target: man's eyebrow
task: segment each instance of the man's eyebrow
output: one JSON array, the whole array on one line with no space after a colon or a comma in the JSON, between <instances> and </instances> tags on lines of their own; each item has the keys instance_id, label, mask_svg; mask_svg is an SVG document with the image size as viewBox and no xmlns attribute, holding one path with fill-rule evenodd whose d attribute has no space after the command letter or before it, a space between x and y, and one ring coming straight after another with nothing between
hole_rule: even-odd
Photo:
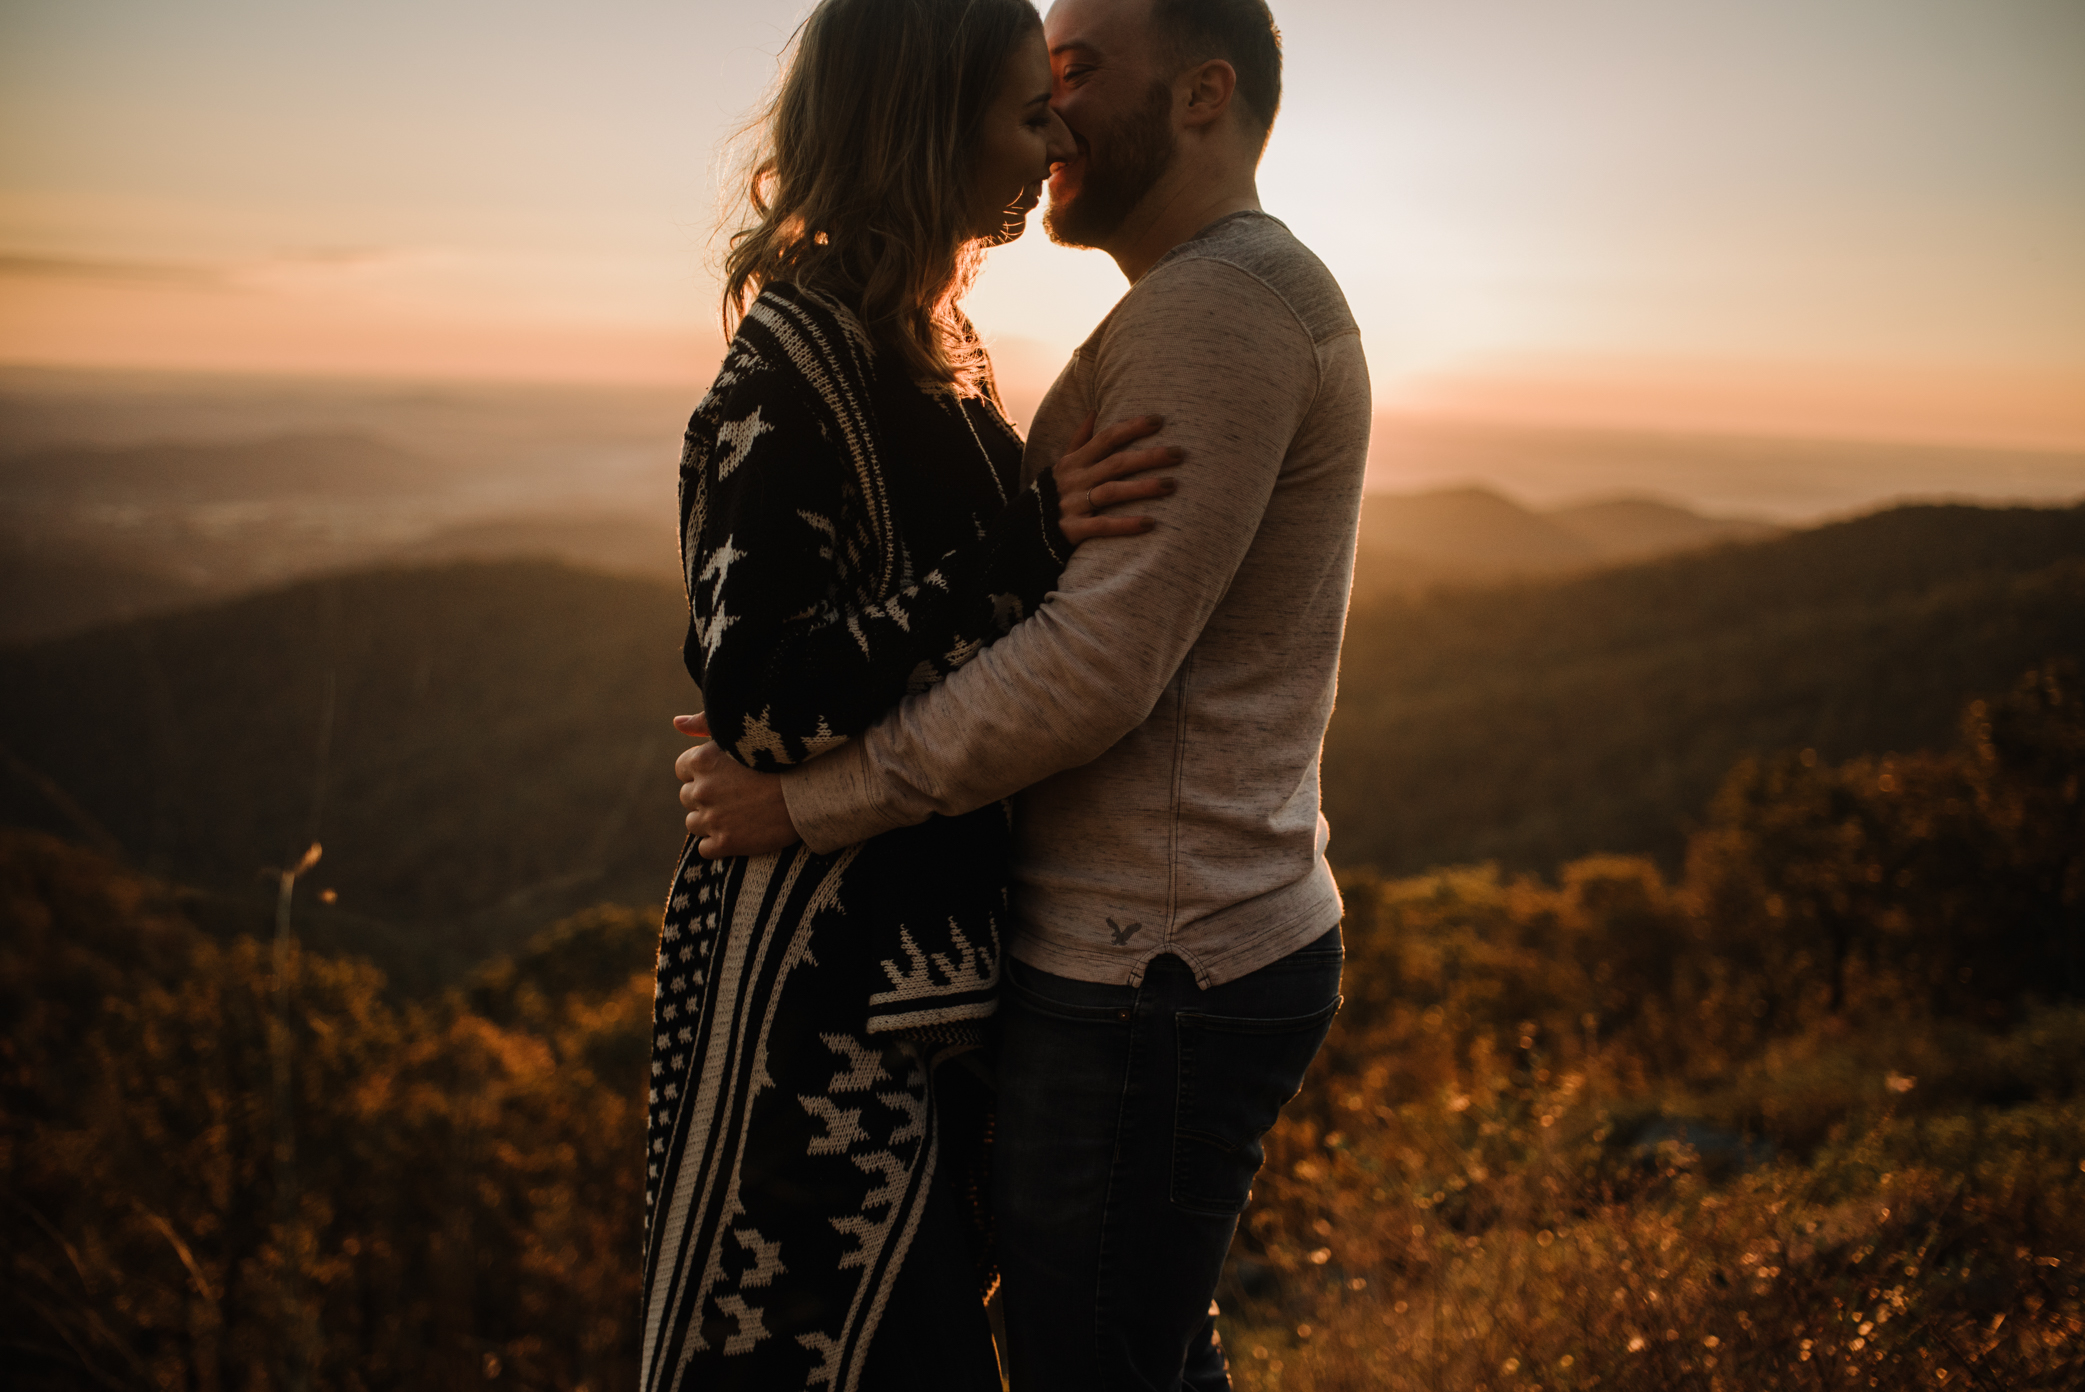
<instances>
[{"instance_id":1,"label":"man's eyebrow","mask_svg":"<svg viewBox=\"0 0 2085 1392\"><path fill-rule=\"evenodd\" d=\"M1091 54L1097 54L1098 50L1089 42L1082 39L1075 39L1052 47L1049 51L1052 58L1075 51L1079 51Z\"/></svg>"}]
</instances>

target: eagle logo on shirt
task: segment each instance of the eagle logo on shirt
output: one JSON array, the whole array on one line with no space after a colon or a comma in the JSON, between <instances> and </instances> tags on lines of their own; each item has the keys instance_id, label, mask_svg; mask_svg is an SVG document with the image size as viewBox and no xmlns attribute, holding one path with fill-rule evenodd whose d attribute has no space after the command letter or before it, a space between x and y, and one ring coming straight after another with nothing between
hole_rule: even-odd
<instances>
[{"instance_id":1,"label":"eagle logo on shirt","mask_svg":"<svg viewBox=\"0 0 2085 1392\"><path fill-rule=\"evenodd\" d=\"M1111 916L1104 920L1112 931L1114 946L1126 946L1130 939L1144 927L1140 922L1132 922L1126 926L1119 925Z\"/></svg>"}]
</instances>

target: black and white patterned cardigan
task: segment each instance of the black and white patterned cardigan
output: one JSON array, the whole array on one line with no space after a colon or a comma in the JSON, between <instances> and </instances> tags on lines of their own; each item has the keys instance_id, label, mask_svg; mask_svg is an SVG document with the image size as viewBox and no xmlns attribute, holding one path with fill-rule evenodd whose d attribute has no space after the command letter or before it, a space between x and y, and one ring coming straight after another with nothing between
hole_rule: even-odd
<instances>
[{"instance_id":1,"label":"black and white patterned cardigan","mask_svg":"<svg viewBox=\"0 0 2085 1392\"><path fill-rule=\"evenodd\" d=\"M896 352L878 352L857 318L838 302L788 284L768 287L746 313L713 387L691 418L681 472L682 553L691 617L684 653L718 743L745 767L771 772L816 756L866 729L904 697L934 685L1043 603L1070 550L1058 524L1055 485L1047 470L1026 490L1019 486L1021 442L990 389L970 398L912 381ZM849 908L877 941L882 972L868 982L871 1032L949 1033L990 1013L995 997L1008 856L1008 808L1000 807L883 835L854 874Z\"/></svg>"},{"instance_id":2,"label":"black and white patterned cardigan","mask_svg":"<svg viewBox=\"0 0 2085 1392\"><path fill-rule=\"evenodd\" d=\"M651 1066L642 1383L647 1392L854 1388L932 1186L978 1191L987 1125L979 1110L933 1083L937 1064L974 1043L995 1005L1011 846L1007 810L994 806L897 830L827 855L798 846L777 855L706 862L685 851L662 924ZM1019 488L1021 442L991 396L963 398L911 382L895 352L879 352L844 307L796 287L770 286L750 308L689 428L681 475L682 542L691 617L685 652L718 743L746 767L773 771L815 756L865 729L906 695L935 684L1043 602L1067 555L1050 478ZM982 1293L992 1281L988 1248L973 1249Z\"/></svg>"}]
</instances>

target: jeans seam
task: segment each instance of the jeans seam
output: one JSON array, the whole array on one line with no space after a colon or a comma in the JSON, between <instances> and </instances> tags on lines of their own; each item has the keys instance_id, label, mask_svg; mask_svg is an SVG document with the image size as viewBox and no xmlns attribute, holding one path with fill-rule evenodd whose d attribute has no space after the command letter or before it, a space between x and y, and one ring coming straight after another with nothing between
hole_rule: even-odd
<instances>
[{"instance_id":1,"label":"jeans seam","mask_svg":"<svg viewBox=\"0 0 2085 1392\"><path fill-rule=\"evenodd\" d=\"M1201 1216L1242 1218L1243 1205L1236 1209L1211 1202L1182 1197L1182 1170L1185 1162L1181 1152L1183 1140L1195 1140L1212 1144L1226 1151L1236 1150L1216 1135L1181 1125L1181 1115L1189 1100L1190 1083L1182 1087L1178 1083L1192 1078L1192 1069L1186 1037L1177 1028L1178 1018L1176 1014L1176 1080L1172 1134L1168 1139L1169 1159L1166 1199L1172 1206Z\"/></svg>"},{"instance_id":2,"label":"jeans seam","mask_svg":"<svg viewBox=\"0 0 2085 1392\"><path fill-rule=\"evenodd\" d=\"M1128 1009L1129 1041L1125 1052L1113 1131L1107 1187L1102 1199L1100 1223L1101 1229L1094 1283L1095 1298L1091 1336L1094 1367L1100 1367L1108 1302L1112 1294L1108 1277L1120 1231L1115 1218L1115 1201L1126 1162L1124 1138L1129 1109L1129 1095L1148 1018L1137 1008L1143 993L1139 990Z\"/></svg>"},{"instance_id":3,"label":"jeans seam","mask_svg":"<svg viewBox=\"0 0 2085 1392\"><path fill-rule=\"evenodd\" d=\"M1032 1013L1071 1023L1108 1025L1123 1023L1123 1009L1114 1007L1068 1006L1021 995L1016 997L1015 1003Z\"/></svg>"},{"instance_id":4,"label":"jeans seam","mask_svg":"<svg viewBox=\"0 0 2085 1392\"><path fill-rule=\"evenodd\" d=\"M1320 954L1296 954L1276 961L1256 970L1251 974L1267 973L1269 977L1284 976L1307 971L1321 970L1328 966L1344 966L1344 953L1327 953Z\"/></svg>"},{"instance_id":5,"label":"jeans seam","mask_svg":"<svg viewBox=\"0 0 2085 1392\"><path fill-rule=\"evenodd\" d=\"M1176 1208L1205 1216L1230 1216L1242 1219L1251 1192L1235 1209L1225 1202L1182 1194L1184 1170L1183 1142L1204 1143L1229 1155L1240 1148L1219 1135L1185 1124L1198 1081L1194 1037L1204 1031L1241 1037L1295 1033L1328 1025L1343 1004L1343 997L1336 994L1330 1003L1304 1015L1289 1017L1253 1017L1219 1016L1199 1011L1175 1011L1173 1016L1175 1069L1174 1116L1167 1147L1170 1153L1166 1200ZM1208 1028L1214 1022L1242 1024L1255 1028L1236 1029Z\"/></svg>"},{"instance_id":6,"label":"jeans seam","mask_svg":"<svg viewBox=\"0 0 2085 1392\"><path fill-rule=\"evenodd\" d=\"M1184 1125L1182 1118L1192 1098L1195 1077L1189 1033L1179 1027L1186 1012L1176 1012L1174 1017L1175 1079L1173 1103L1174 1115L1168 1144L1169 1158L1166 1199L1174 1207L1204 1216L1242 1216L1243 1210L1182 1197L1183 1168L1185 1161L1182 1152L1182 1140L1198 1140L1230 1150L1220 1137Z\"/></svg>"},{"instance_id":7,"label":"jeans seam","mask_svg":"<svg viewBox=\"0 0 2085 1392\"><path fill-rule=\"evenodd\" d=\"M1028 989L1009 977L1002 980L1002 993L1028 1010L1057 1019L1090 1023L1117 1023L1123 1019L1125 1007L1117 1005L1091 1005L1062 1002Z\"/></svg>"},{"instance_id":8,"label":"jeans seam","mask_svg":"<svg viewBox=\"0 0 2085 1392\"><path fill-rule=\"evenodd\" d=\"M1343 1004L1342 995L1317 1010L1294 1017L1228 1016L1204 1012L1176 1011L1176 1020L1187 1019L1198 1027L1211 1028L1217 1032L1244 1035L1281 1033L1328 1021L1336 1015Z\"/></svg>"}]
</instances>

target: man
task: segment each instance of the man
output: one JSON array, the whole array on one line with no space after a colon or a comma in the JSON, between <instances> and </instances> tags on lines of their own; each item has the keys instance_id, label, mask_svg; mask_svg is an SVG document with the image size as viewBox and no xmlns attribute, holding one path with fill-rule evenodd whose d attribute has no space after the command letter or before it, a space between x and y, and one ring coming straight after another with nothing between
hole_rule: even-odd
<instances>
[{"instance_id":1,"label":"man","mask_svg":"<svg viewBox=\"0 0 2085 1392\"><path fill-rule=\"evenodd\" d=\"M1133 287L1072 359L1040 407L1027 445L1030 476L1064 453L1082 421L1163 414L1162 440L1185 448L1176 494L1145 505L1159 529L1134 543L1084 545L1039 614L856 740L778 777L749 773L706 744L682 755L683 801L703 855L763 854L802 840L821 852L1017 793L1014 914L1003 998L993 1204L1004 1270L1010 1378L1019 1391L1229 1386L1213 1329L1213 1290L1271 1126L1322 1042L1338 999L1340 899L1325 860L1317 781L1351 573L1371 403L1358 332L1332 275L1259 205L1254 174L1280 99L1280 38L1262 0L1059 0L1046 17L1055 107L1076 139L1077 157L1053 171L1047 226L1056 241L1107 251Z\"/></svg>"}]
</instances>

